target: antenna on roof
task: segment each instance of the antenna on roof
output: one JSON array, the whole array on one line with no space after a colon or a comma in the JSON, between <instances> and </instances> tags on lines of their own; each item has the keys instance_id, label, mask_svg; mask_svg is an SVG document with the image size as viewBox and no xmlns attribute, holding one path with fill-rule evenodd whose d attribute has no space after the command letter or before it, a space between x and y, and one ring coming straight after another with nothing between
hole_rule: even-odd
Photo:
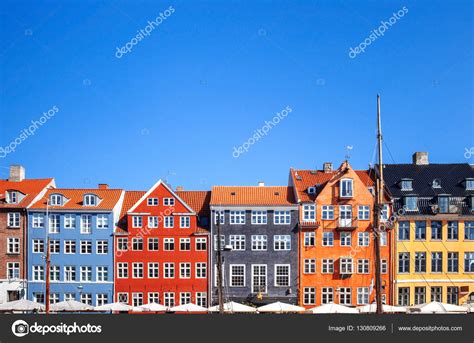
<instances>
[{"instance_id":1,"label":"antenna on roof","mask_svg":"<svg viewBox=\"0 0 474 343\"><path fill-rule=\"evenodd\" d=\"M353 148L353 146L346 146L346 151L345 160L347 161L349 160L351 156L350 157L350 152Z\"/></svg>"}]
</instances>

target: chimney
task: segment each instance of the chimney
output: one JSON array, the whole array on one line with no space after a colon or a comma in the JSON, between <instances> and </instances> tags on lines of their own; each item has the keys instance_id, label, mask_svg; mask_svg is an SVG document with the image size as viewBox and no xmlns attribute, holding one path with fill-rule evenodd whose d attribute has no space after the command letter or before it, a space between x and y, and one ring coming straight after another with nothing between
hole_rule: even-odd
<instances>
[{"instance_id":1,"label":"chimney","mask_svg":"<svg viewBox=\"0 0 474 343\"><path fill-rule=\"evenodd\" d=\"M262 181L259 181L258 184L259 187L264 187L265 185L266 184Z\"/></svg>"},{"instance_id":2,"label":"chimney","mask_svg":"<svg viewBox=\"0 0 474 343\"><path fill-rule=\"evenodd\" d=\"M100 183L102 184L98 184L98 188L101 189L108 189L109 187L109 185L104 183Z\"/></svg>"},{"instance_id":3,"label":"chimney","mask_svg":"<svg viewBox=\"0 0 474 343\"><path fill-rule=\"evenodd\" d=\"M19 165L11 165L10 168L10 172L8 181L13 182L20 182L24 180L25 178L25 169L23 166Z\"/></svg>"},{"instance_id":4,"label":"chimney","mask_svg":"<svg viewBox=\"0 0 474 343\"><path fill-rule=\"evenodd\" d=\"M415 152L412 156L412 158L413 164L418 165L429 165L428 152Z\"/></svg>"},{"instance_id":5,"label":"chimney","mask_svg":"<svg viewBox=\"0 0 474 343\"><path fill-rule=\"evenodd\" d=\"M177 186L176 189L176 191L184 191L184 187L182 186Z\"/></svg>"},{"instance_id":6,"label":"chimney","mask_svg":"<svg viewBox=\"0 0 474 343\"><path fill-rule=\"evenodd\" d=\"M329 173L333 171L333 166L332 162L325 162L323 165L323 170L325 173Z\"/></svg>"}]
</instances>

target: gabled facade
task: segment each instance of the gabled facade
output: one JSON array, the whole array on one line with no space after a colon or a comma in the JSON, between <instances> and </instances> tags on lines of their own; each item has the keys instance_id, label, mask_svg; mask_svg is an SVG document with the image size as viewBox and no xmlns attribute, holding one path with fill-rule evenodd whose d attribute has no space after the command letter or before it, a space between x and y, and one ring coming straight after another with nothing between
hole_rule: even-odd
<instances>
[{"instance_id":1,"label":"gabled facade","mask_svg":"<svg viewBox=\"0 0 474 343\"><path fill-rule=\"evenodd\" d=\"M217 262L216 258L217 244L217 220L220 220L221 242L223 261L223 291L225 301L232 301L256 304L263 304L279 301L296 304L297 300L298 280L298 236L297 232L298 208L294 200L292 187L278 186L270 187L261 185L253 187L235 187L217 186L212 188L211 207L212 218L211 231L213 237L210 257L212 268L212 275L210 279L212 292L212 303L216 304L218 300L217 293Z\"/></svg>"},{"instance_id":2,"label":"gabled facade","mask_svg":"<svg viewBox=\"0 0 474 343\"><path fill-rule=\"evenodd\" d=\"M208 303L208 223L210 192L192 191L175 192L165 183L160 180L148 192L126 192L124 209L122 213L122 221L115 234L115 300L137 306L152 302L160 303L170 307L191 302L206 307Z\"/></svg>"},{"instance_id":3,"label":"gabled facade","mask_svg":"<svg viewBox=\"0 0 474 343\"><path fill-rule=\"evenodd\" d=\"M28 223L27 216L27 208L45 193L48 188L54 187L54 179L25 179L25 169L21 166L15 165L10 167L10 174L8 180L0 180L0 303L17 300L26 296L26 247L27 227Z\"/></svg>"},{"instance_id":4,"label":"gabled facade","mask_svg":"<svg viewBox=\"0 0 474 343\"><path fill-rule=\"evenodd\" d=\"M434 301L457 304L474 301L474 170L471 164L430 164L427 153L414 153L412 164L388 164L384 166L385 183L393 199L394 211L397 215L394 259L392 263L396 271L394 295L397 304L405 306Z\"/></svg>"},{"instance_id":5,"label":"gabled facade","mask_svg":"<svg viewBox=\"0 0 474 343\"><path fill-rule=\"evenodd\" d=\"M124 196L124 191L117 189L108 189L108 185L99 185L98 189L51 189L38 201L28 209L28 299L39 302L44 303L46 291L46 265L45 258L49 240L50 258L50 303L67 300L77 300L95 306L111 302L113 295L114 270L113 265L113 233L115 224L118 220Z\"/></svg>"},{"instance_id":6,"label":"gabled facade","mask_svg":"<svg viewBox=\"0 0 474 343\"><path fill-rule=\"evenodd\" d=\"M375 276L374 251L373 216L374 197L372 193L373 181L368 171L355 171L346 160L337 170L332 170L332 164L327 163L322 170L290 170L289 184L295 189L295 197L299 205L299 274L300 278L299 293L300 306L312 307L331 302L353 306L373 303L375 296ZM390 304L390 285L390 230L380 234L382 275L383 301ZM384 218L388 219L388 205L384 209Z\"/></svg>"}]
</instances>

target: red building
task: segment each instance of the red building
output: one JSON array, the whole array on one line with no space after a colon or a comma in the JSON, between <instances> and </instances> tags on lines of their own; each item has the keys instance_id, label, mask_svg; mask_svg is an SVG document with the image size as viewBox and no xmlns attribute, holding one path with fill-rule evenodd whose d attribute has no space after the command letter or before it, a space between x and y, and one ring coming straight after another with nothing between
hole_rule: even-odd
<instances>
[{"instance_id":1,"label":"red building","mask_svg":"<svg viewBox=\"0 0 474 343\"><path fill-rule=\"evenodd\" d=\"M115 233L115 269L114 273L115 285L115 300L137 306L152 302L160 303L170 307L191 302L206 307L208 303L208 238L210 192L202 191L173 191L167 184L160 180L148 192L126 192L120 221Z\"/></svg>"}]
</instances>

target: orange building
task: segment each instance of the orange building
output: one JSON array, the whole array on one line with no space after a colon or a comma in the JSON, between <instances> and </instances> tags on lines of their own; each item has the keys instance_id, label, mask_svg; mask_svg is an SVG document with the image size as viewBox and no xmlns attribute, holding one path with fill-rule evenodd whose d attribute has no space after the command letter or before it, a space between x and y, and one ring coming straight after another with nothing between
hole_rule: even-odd
<instances>
[{"instance_id":1,"label":"orange building","mask_svg":"<svg viewBox=\"0 0 474 343\"><path fill-rule=\"evenodd\" d=\"M355 306L371 303L375 300L375 290L374 235L372 231L374 197L373 182L369 171L355 171L346 160L337 170L332 170L332 163L325 163L323 170L290 170L289 184L294 187L296 200L300 207L299 238L299 302L302 306L311 307L331 302ZM383 302L389 303L391 274L389 245L391 232L384 232L380 235ZM388 205L383 210L383 219L388 219Z\"/></svg>"}]
</instances>

